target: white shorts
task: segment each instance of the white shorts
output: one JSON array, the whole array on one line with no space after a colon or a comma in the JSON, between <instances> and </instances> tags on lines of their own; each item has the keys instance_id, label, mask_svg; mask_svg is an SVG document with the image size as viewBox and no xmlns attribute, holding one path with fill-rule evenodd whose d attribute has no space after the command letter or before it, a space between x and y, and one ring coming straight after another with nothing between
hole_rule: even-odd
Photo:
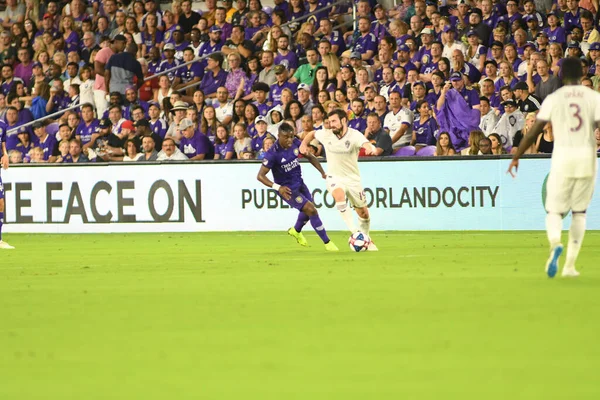
<instances>
[{"instance_id":1,"label":"white shorts","mask_svg":"<svg viewBox=\"0 0 600 400\"><path fill-rule=\"evenodd\" d=\"M577 212L582 212L586 211L591 201L595 185L596 176L580 178L565 177L551 172L549 175L546 186L546 211L561 214L565 214L570 211Z\"/></svg>"},{"instance_id":2,"label":"white shorts","mask_svg":"<svg viewBox=\"0 0 600 400\"><path fill-rule=\"evenodd\" d=\"M367 206L367 204L364 190L361 185L360 181L356 182L343 182L335 177L328 175L326 181L327 189L330 194L336 189L342 189L350 203L353 208L362 208Z\"/></svg>"}]
</instances>

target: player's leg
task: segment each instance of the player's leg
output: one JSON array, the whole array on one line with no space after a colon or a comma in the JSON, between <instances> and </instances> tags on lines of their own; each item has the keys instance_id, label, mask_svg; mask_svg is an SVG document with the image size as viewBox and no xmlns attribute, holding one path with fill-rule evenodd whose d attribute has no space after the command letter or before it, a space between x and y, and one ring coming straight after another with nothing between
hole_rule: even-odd
<instances>
[{"instance_id":1,"label":"player's leg","mask_svg":"<svg viewBox=\"0 0 600 400\"><path fill-rule=\"evenodd\" d=\"M357 183L356 185L347 185L347 195L350 203L351 203L357 214L359 223L359 230L370 237L370 214L368 209L364 190L361 185ZM377 247L371 239L368 247L368 251L378 251Z\"/></svg>"},{"instance_id":2,"label":"player's leg","mask_svg":"<svg viewBox=\"0 0 600 400\"><path fill-rule=\"evenodd\" d=\"M4 190L1 178L0 181L0 249L13 249L15 248L2 240L2 229L4 222L4 208L5 204L4 199Z\"/></svg>"},{"instance_id":3,"label":"player's leg","mask_svg":"<svg viewBox=\"0 0 600 400\"><path fill-rule=\"evenodd\" d=\"M346 193L344 186L339 183L335 178L329 177L327 179L327 187L329 192L335 200L336 207L341 216L348 228L351 233L357 232L357 229L353 219L353 216L347 202Z\"/></svg>"},{"instance_id":4,"label":"player's leg","mask_svg":"<svg viewBox=\"0 0 600 400\"><path fill-rule=\"evenodd\" d=\"M329 238L323 223L320 218L317 209L311 201L307 201L302 210L305 214L309 216L310 221L313 228L317 234L321 239L325 245L326 249L329 251L338 251L337 247Z\"/></svg>"},{"instance_id":5,"label":"player's leg","mask_svg":"<svg viewBox=\"0 0 600 400\"><path fill-rule=\"evenodd\" d=\"M296 239L299 244L303 246L307 246L308 244L302 233L303 228L309 220L309 216L304 212L300 211L295 225L288 230L288 234Z\"/></svg>"},{"instance_id":6,"label":"player's leg","mask_svg":"<svg viewBox=\"0 0 600 400\"><path fill-rule=\"evenodd\" d=\"M572 181L559 175L551 173L548 178L546 188L546 230L548 239L550 246L550 254L546 264L546 272L549 277L554 277L557 272L559 267L558 262L563 250L563 246L561 242L561 238L563 226L563 217L570 209L570 194L572 190Z\"/></svg>"},{"instance_id":7,"label":"player's leg","mask_svg":"<svg viewBox=\"0 0 600 400\"><path fill-rule=\"evenodd\" d=\"M566 261L562 272L562 276L569 277L575 277L580 275L575 268L575 264L585 235L586 225L586 210L592 198L594 187L595 177L587 178L577 179L574 185L572 193L572 217L567 248Z\"/></svg>"}]
</instances>

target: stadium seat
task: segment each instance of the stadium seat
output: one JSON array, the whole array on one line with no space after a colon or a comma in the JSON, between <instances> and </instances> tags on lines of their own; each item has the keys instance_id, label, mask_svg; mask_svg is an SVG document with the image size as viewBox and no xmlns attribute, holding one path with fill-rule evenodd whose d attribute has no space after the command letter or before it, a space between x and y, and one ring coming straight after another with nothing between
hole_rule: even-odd
<instances>
[{"instance_id":1,"label":"stadium seat","mask_svg":"<svg viewBox=\"0 0 600 400\"><path fill-rule=\"evenodd\" d=\"M433 156L436 150L436 146L426 146L418 151L416 154L416 156Z\"/></svg>"},{"instance_id":2,"label":"stadium seat","mask_svg":"<svg viewBox=\"0 0 600 400\"><path fill-rule=\"evenodd\" d=\"M46 131L48 134L49 135L54 135L58 132L59 128L59 123L57 122L53 122L55 123L51 123L46 126Z\"/></svg>"},{"instance_id":3,"label":"stadium seat","mask_svg":"<svg viewBox=\"0 0 600 400\"><path fill-rule=\"evenodd\" d=\"M399 157L406 156L411 156L415 155L415 147L411 146L404 146L406 147L402 147L395 151L392 155L395 156Z\"/></svg>"}]
</instances>

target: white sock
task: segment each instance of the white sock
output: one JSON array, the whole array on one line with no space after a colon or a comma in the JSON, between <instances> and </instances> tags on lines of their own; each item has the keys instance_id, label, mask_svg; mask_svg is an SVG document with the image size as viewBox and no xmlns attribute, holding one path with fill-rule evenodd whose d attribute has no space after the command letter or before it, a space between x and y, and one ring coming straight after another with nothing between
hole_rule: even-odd
<instances>
[{"instance_id":1,"label":"white sock","mask_svg":"<svg viewBox=\"0 0 600 400\"><path fill-rule=\"evenodd\" d=\"M561 242L562 226L562 218L560 214L552 213L547 213L546 220L546 227L547 235L551 248L553 248Z\"/></svg>"},{"instance_id":2,"label":"white sock","mask_svg":"<svg viewBox=\"0 0 600 400\"><path fill-rule=\"evenodd\" d=\"M336 207L340 213L342 218L346 224L351 233L353 233L357 231L356 225L354 223L353 216L350 209L347 207L347 203L345 202L336 202Z\"/></svg>"},{"instance_id":3,"label":"white sock","mask_svg":"<svg viewBox=\"0 0 600 400\"><path fill-rule=\"evenodd\" d=\"M564 268L574 268L582 243L585 234L586 226L586 213L573 213L572 220L569 233L569 238L567 251L566 260Z\"/></svg>"},{"instance_id":4,"label":"white sock","mask_svg":"<svg viewBox=\"0 0 600 400\"><path fill-rule=\"evenodd\" d=\"M360 231L364 233L368 236L370 231L370 218L364 219L359 216L358 215L359 227Z\"/></svg>"}]
</instances>

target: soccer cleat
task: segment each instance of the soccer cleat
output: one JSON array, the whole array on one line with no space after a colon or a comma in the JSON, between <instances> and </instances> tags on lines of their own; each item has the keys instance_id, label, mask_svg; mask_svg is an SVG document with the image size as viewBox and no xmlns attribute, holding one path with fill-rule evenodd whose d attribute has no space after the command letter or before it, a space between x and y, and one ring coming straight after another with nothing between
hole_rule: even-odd
<instances>
[{"instance_id":1,"label":"soccer cleat","mask_svg":"<svg viewBox=\"0 0 600 400\"><path fill-rule=\"evenodd\" d=\"M0 249L11 250L16 248L12 246L5 242L0 240Z\"/></svg>"},{"instance_id":2,"label":"soccer cleat","mask_svg":"<svg viewBox=\"0 0 600 400\"><path fill-rule=\"evenodd\" d=\"M301 245L302 246L308 246L307 240L305 238L301 232L297 232L294 227L291 227L287 232L288 234L296 239L297 243Z\"/></svg>"},{"instance_id":3,"label":"soccer cleat","mask_svg":"<svg viewBox=\"0 0 600 400\"><path fill-rule=\"evenodd\" d=\"M332 251L336 252L339 251L338 247L331 241L329 241L329 242L325 244L325 249L328 251Z\"/></svg>"},{"instance_id":4,"label":"soccer cleat","mask_svg":"<svg viewBox=\"0 0 600 400\"><path fill-rule=\"evenodd\" d=\"M371 241L368 246L367 251L378 251L378 249L376 245Z\"/></svg>"},{"instance_id":5,"label":"soccer cleat","mask_svg":"<svg viewBox=\"0 0 600 400\"><path fill-rule=\"evenodd\" d=\"M563 270L561 276L564 277L577 277L581 274L573 267L571 268L563 268Z\"/></svg>"},{"instance_id":6,"label":"soccer cleat","mask_svg":"<svg viewBox=\"0 0 600 400\"><path fill-rule=\"evenodd\" d=\"M559 244L551 249L550 256L546 264L546 272L549 278L553 278L556 274L558 270L558 261L563 251L563 244Z\"/></svg>"}]
</instances>

